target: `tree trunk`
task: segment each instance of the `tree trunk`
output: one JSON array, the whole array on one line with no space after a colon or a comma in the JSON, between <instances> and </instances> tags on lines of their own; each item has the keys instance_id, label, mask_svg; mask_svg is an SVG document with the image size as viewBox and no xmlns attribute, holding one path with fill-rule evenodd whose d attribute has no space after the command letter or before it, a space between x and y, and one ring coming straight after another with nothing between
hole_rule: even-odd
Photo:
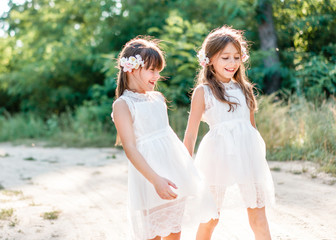
<instances>
[{"instance_id":1,"label":"tree trunk","mask_svg":"<svg viewBox=\"0 0 336 240\"><path fill-rule=\"evenodd\" d=\"M259 36L261 44L261 50L266 51L270 54L264 58L264 64L265 68L272 68L276 69L276 65L280 66L279 55L276 49L278 49L277 40L273 19L273 15L272 4L270 1L260 0L264 2L259 5L258 11L261 16L261 22L258 28ZM265 91L268 94L272 93L280 89L281 83L281 76L279 70L275 70L272 74L270 74L264 79L266 88Z\"/></svg>"}]
</instances>

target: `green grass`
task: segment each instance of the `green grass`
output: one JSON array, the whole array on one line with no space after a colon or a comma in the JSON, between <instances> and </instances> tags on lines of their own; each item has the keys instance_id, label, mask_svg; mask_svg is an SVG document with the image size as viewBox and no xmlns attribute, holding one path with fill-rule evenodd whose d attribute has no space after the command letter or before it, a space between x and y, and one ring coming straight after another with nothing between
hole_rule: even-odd
<instances>
[{"instance_id":1,"label":"green grass","mask_svg":"<svg viewBox=\"0 0 336 240\"><path fill-rule=\"evenodd\" d=\"M110 155L112 156L107 156L106 159L116 159L116 155L114 154Z\"/></svg>"},{"instance_id":2,"label":"green grass","mask_svg":"<svg viewBox=\"0 0 336 240\"><path fill-rule=\"evenodd\" d=\"M19 222L17 218L12 219L14 220L10 220L9 225L11 227L15 227Z\"/></svg>"},{"instance_id":3,"label":"green grass","mask_svg":"<svg viewBox=\"0 0 336 240\"><path fill-rule=\"evenodd\" d=\"M291 160L307 160L319 163L323 171L336 175L336 100L332 98L319 104L314 104L303 99L293 97L287 102L277 100L272 96L264 96L259 99L260 109L256 116L256 120L258 128L266 143L267 147L267 159L284 161Z\"/></svg>"},{"instance_id":4,"label":"green grass","mask_svg":"<svg viewBox=\"0 0 336 240\"><path fill-rule=\"evenodd\" d=\"M45 132L45 124L41 118L32 114L20 114L15 116L8 118L10 119L0 116L0 141L12 141L18 139L35 138L39 138L44 136Z\"/></svg>"},{"instance_id":5,"label":"green grass","mask_svg":"<svg viewBox=\"0 0 336 240\"><path fill-rule=\"evenodd\" d=\"M1 209L0 214L0 220L7 220L11 218L13 216L14 210L15 209L11 208L9 209Z\"/></svg>"},{"instance_id":6,"label":"green grass","mask_svg":"<svg viewBox=\"0 0 336 240\"><path fill-rule=\"evenodd\" d=\"M4 195L9 196L23 196L23 192L18 190L3 190L0 192Z\"/></svg>"},{"instance_id":7,"label":"green grass","mask_svg":"<svg viewBox=\"0 0 336 240\"><path fill-rule=\"evenodd\" d=\"M25 144L30 145L32 142L39 141L43 142L45 146L84 147L109 147L114 146L115 140L116 130L110 118L106 113L104 117L94 115L90 107L81 106L73 113L66 112L58 116L53 115L48 119L44 121L32 113L19 114L8 117L0 116L0 141L4 142L9 141L15 144Z\"/></svg>"},{"instance_id":8,"label":"green grass","mask_svg":"<svg viewBox=\"0 0 336 240\"><path fill-rule=\"evenodd\" d=\"M280 172L281 170L281 168L279 167L274 167L270 168L270 170L276 172Z\"/></svg>"},{"instance_id":9,"label":"green grass","mask_svg":"<svg viewBox=\"0 0 336 240\"><path fill-rule=\"evenodd\" d=\"M46 212L40 215L44 218L42 219L49 220L54 220L58 219L60 212L61 211L53 211L49 212Z\"/></svg>"},{"instance_id":10,"label":"green grass","mask_svg":"<svg viewBox=\"0 0 336 240\"><path fill-rule=\"evenodd\" d=\"M181 107L177 109L170 109L168 113L169 113L169 118L171 127L172 127L181 140L183 140L187 124L189 112L189 108L185 107ZM198 136L197 139L195 148L196 150L198 146L204 135L208 132L209 128L207 124L203 122L201 122L199 128Z\"/></svg>"}]
</instances>

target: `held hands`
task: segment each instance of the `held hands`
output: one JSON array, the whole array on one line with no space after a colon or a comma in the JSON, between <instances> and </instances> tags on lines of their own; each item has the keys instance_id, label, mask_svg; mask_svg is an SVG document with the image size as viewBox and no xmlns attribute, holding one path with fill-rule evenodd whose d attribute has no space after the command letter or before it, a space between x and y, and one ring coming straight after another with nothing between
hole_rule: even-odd
<instances>
[{"instance_id":1,"label":"held hands","mask_svg":"<svg viewBox=\"0 0 336 240\"><path fill-rule=\"evenodd\" d=\"M167 179L162 177L158 177L154 182L153 184L155 188L156 191L161 198L167 200L171 200L176 199L178 195L171 190L170 186L176 189L177 189L176 185L174 183Z\"/></svg>"}]
</instances>

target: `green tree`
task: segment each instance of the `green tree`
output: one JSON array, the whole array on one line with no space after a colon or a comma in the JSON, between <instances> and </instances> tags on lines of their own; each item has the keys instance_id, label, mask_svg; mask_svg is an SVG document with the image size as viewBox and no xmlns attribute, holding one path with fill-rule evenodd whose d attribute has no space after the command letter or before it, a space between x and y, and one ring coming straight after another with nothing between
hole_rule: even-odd
<instances>
[{"instance_id":1,"label":"green tree","mask_svg":"<svg viewBox=\"0 0 336 240\"><path fill-rule=\"evenodd\" d=\"M104 26L100 25L104 7L100 6L100 1L69 1L63 0L55 2L44 0L35 0L30 2L26 2L22 5L12 5L10 11L3 19L9 26L8 30L7 45L12 53L0 75L1 88L11 97L20 99L20 107L22 111L30 110L42 113L63 111L67 108L79 104L88 97L87 92L92 84L103 82L104 76L100 71L101 67L97 47L102 40L98 37ZM0 104L6 106L6 101Z\"/></svg>"},{"instance_id":2,"label":"green tree","mask_svg":"<svg viewBox=\"0 0 336 240\"><path fill-rule=\"evenodd\" d=\"M273 17L273 10L272 1L268 0L258 0L256 9L258 22L258 30L260 41L260 47L262 51L267 52L263 60L265 69L268 69L269 74L265 75L264 81L266 86L265 89L268 94L272 93L280 89L281 85L281 75L279 70L280 62L278 52L278 47L276 31L274 24Z\"/></svg>"}]
</instances>

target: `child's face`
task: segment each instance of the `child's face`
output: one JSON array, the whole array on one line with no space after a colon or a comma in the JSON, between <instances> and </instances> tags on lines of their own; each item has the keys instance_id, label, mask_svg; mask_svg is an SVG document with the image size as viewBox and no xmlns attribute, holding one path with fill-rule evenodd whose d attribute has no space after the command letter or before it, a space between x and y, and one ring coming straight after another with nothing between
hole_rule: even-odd
<instances>
[{"instance_id":1,"label":"child's face","mask_svg":"<svg viewBox=\"0 0 336 240\"><path fill-rule=\"evenodd\" d=\"M211 62L214 68L218 80L226 82L230 80L232 78L239 68L241 64L241 58L240 54L236 48L235 47L233 43L228 43L228 44L223 50L212 57Z\"/></svg>"},{"instance_id":2,"label":"child's face","mask_svg":"<svg viewBox=\"0 0 336 240\"><path fill-rule=\"evenodd\" d=\"M156 83L160 78L160 73L161 71L152 67L147 68L149 69L144 68L140 68L136 70L133 70L133 74L135 82L139 91L144 92L149 91L153 91Z\"/></svg>"}]
</instances>

